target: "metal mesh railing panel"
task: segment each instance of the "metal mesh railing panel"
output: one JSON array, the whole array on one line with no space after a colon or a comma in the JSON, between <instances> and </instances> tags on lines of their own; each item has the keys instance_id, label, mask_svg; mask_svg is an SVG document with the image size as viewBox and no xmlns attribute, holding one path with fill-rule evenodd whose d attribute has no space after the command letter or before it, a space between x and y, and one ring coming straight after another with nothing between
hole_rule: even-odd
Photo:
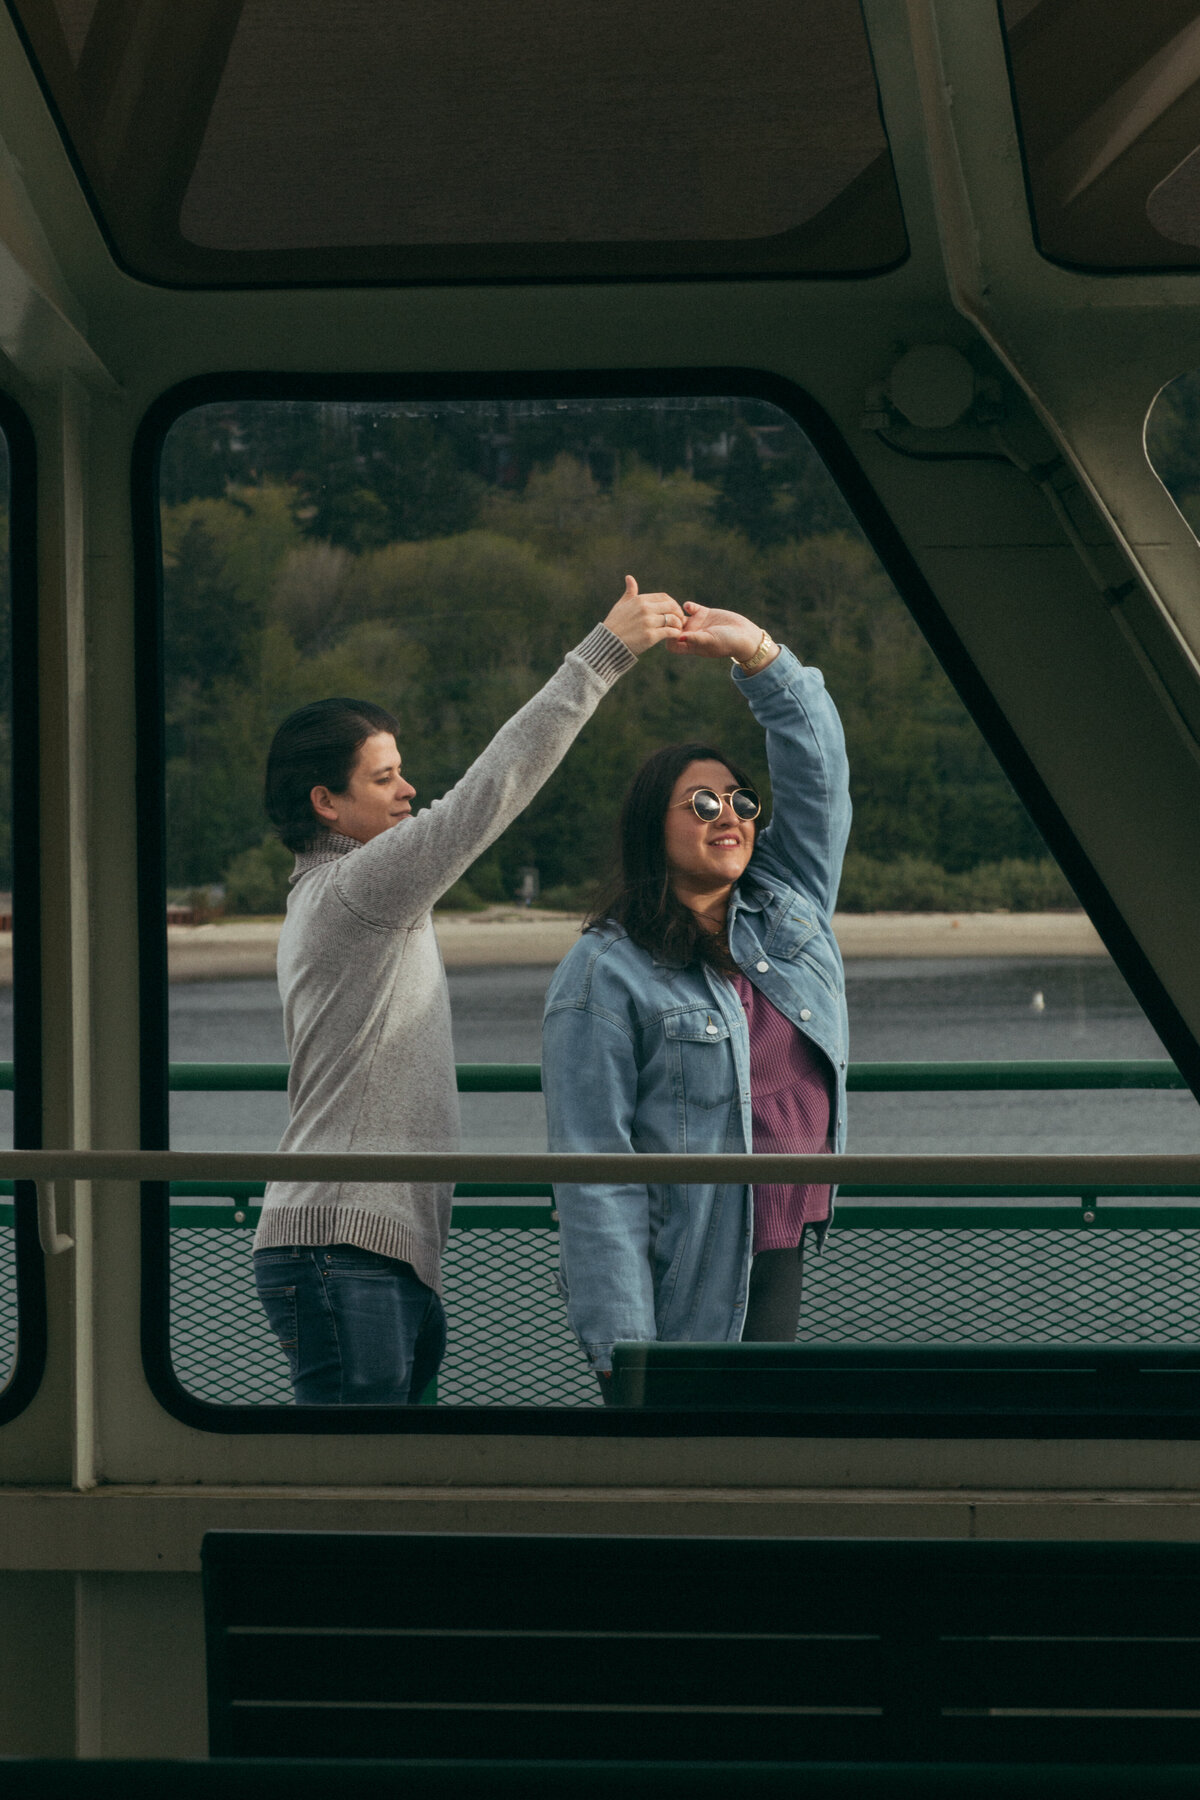
<instances>
[{"instance_id":1,"label":"metal mesh railing panel","mask_svg":"<svg viewBox=\"0 0 1200 1800\"><path fill-rule=\"evenodd\" d=\"M15 1232L12 1224L0 1224L0 1387L8 1381L15 1367L18 1317L15 1256Z\"/></svg>"},{"instance_id":2,"label":"metal mesh railing panel","mask_svg":"<svg viewBox=\"0 0 1200 1800\"><path fill-rule=\"evenodd\" d=\"M557 1232L548 1228L452 1230L443 1267L448 1334L447 1355L438 1379L438 1404L541 1404L573 1406L602 1404L597 1384L568 1325L555 1280L558 1252Z\"/></svg>"},{"instance_id":3,"label":"metal mesh railing panel","mask_svg":"<svg viewBox=\"0 0 1200 1800\"><path fill-rule=\"evenodd\" d=\"M171 1354L176 1375L185 1389L199 1399L226 1404L292 1404L292 1394L286 1357L268 1325L254 1285L250 1229L225 1227L209 1228L173 1227L171 1231Z\"/></svg>"},{"instance_id":4,"label":"metal mesh railing panel","mask_svg":"<svg viewBox=\"0 0 1200 1800\"><path fill-rule=\"evenodd\" d=\"M600 1404L599 1393L570 1330L554 1283L558 1236L550 1229L473 1229L452 1231L444 1263L444 1293L449 1327L447 1353L437 1380L439 1405ZM291 1404L286 1358L268 1327L254 1288L250 1229L223 1227L174 1227L171 1233L171 1353L178 1380L196 1398L224 1404Z\"/></svg>"},{"instance_id":5,"label":"metal mesh railing panel","mask_svg":"<svg viewBox=\"0 0 1200 1800\"><path fill-rule=\"evenodd\" d=\"M977 1229L884 1227L833 1231L822 1254L806 1245L805 1290L799 1334L801 1341L928 1343L992 1342L1082 1345L1116 1342L1177 1345L1200 1337L1200 1231L1185 1229Z\"/></svg>"},{"instance_id":6,"label":"metal mesh railing panel","mask_svg":"<svg viewBox=\"0 0 1200 1800\"><path fill-rule=\"evenodd\" d=\"M1200 1338L1200 1231L1184 1229L996 1229L888 1226L834 1231L823 1253L806 1252L806 1288L799 1335L802 1341L925 1343L1190 1343ZM599 1394L570 1332L554 1280L558 1236L549 1228L471 1228L452 1231L444 1268L450 1343L438 1382L439 1405L597 1405ZM265 1322L254 1291L249 1228L172 1229L172 1354L181 1383L197 1397L219 1403L290 1404L286 1361Z\"/></svg>"}]
</instances>

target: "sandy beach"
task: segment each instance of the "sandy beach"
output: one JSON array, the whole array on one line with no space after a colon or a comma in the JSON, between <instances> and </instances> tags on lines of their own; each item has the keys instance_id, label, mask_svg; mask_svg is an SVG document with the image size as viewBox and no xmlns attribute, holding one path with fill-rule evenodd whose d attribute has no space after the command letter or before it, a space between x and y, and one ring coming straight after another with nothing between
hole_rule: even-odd
<instances>
[{"instance_id":1,"label":"sandy beach","mask_svg":"<svg viewBox=\"0 0 1200 1800\"><path fill-rule=\"evenodd\" d=\"M1083 912L1035 914L985 913L873 914L838 914L834 924L845 957L884 958L1105 956L1100 939ZM435 923L447 967L557 963L573 942L580 928L577 916L497 905L479 913L435 913ZM184 981L272 976L280 920L244 920L167 928L171 980ZM0 983L11 978L11 938L0 938Z\"/></svg>"},{"instance_id":2,"label":"sandy beach","mask_svg":"<svg viewBox=\"0 0 1200 1800\"><path fill-rule=\"evenodd\" d=\"M1065 913L837 914L834 925L845 958L1106 956L1103 944L1083 912ZM437 913L435 923L446 967L555 964L579 935L577 915L497 905L479 913ZM230 919L198 926L167 927L170 978L173 982L271 977L274 973L280 919ZM12 985L12 933L0 933L0 988Z\"/></svg>"}]
</instances>

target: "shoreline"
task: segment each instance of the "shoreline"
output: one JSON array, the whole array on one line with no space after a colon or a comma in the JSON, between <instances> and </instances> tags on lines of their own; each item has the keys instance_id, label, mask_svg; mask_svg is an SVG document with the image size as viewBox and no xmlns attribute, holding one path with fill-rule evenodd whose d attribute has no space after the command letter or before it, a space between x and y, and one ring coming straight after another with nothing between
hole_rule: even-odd
<instances>
[{"instance_id":1,"label":"shoreline","mask_svg":"<svg viewBox=\"0 0 1200 1800\"><path fill-rule=\"evenodd\" d=\"M835 915L835 928L845 959L1106 957L1107 953L1087 915L1080 911L1056 913L887 913ZM497 905L479 913L435 913L435 924L446 968L555 965L579 935L579 915ZM273 977L280 920L245 919L197 926L170 926L167 930L171 982ZM11 980L11 948L0 939L0 985Z\"/></svg>"},{"instance_id":2,"label":"shoreline","mask_svg":"<svg viewBox=\"0 0 1200 1800\"><path fill-rule=\"evenodd\" d=\"M835 914L835 929L845 959L1106 957L1107 952L1085 913L1081 911L1048 913L911 913ZM434 913L435 924L446 968L556 965L575 940L580 924L578 915L494 905L479 913ZM169 980L173 982L272 978L275 973L275 954L281 919L224 919L204 926L167 926ZM12 933L0 933L0 988L12 986Z\"/></svg>"}]
</instances>

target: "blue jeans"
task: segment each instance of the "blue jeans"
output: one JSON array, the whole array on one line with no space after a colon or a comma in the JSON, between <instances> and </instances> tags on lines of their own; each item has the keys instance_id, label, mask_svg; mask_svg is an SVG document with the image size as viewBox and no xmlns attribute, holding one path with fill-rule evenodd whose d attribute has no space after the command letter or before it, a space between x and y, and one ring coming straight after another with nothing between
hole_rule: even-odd
<instances>
[{"instance_id":1,"label":"blue jeans","mask_svg":"<svg viewBox=\"0 0 1200 1800\"><path fill-rule=\"evenodd\" d=\"M415 1405L436 1374L446 1346L445 1316L440 1299L405 1262L345 1244L268 1248L254 1253L255 1282L269 1322L287 1356L296 1402L302 1405Z\"/></svg>"}]
</instances>

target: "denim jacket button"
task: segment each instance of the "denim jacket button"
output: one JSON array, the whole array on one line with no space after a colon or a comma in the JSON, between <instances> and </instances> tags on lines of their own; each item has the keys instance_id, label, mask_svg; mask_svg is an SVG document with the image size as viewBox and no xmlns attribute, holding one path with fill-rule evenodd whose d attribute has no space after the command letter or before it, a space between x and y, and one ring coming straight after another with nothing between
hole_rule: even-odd
<instances>
[{"instance_id":1,"label":"denim jacket button","mask_svg":"<svg viewBox=\"0 0 1200 1800\"><path fill-rule=\"evenodd\" d=\"M711 1035L719 1035L719 1030L716 1025L710 1022L706 1027L706 1034Z\"/></svg>"},{"instance_id":2,"label":"denim jacket button","mask_svg":"<svg viewBox=\"0 0 1200 1800\"><path fill-rule=\"evenodd\" d=\"M806 1008L801 1008L800 1015L801 1020L806 1021L810 1019L812 1015L810 1009Z\"/></svg>"},{"instance_id":3,"label":"denim jacket button","mask_svg":"<svg viewBox=\"0 0 1200 1800\"><path fill-rule=\"evenodd\" d=\"M761 960L757 962L756 967L757 972L762 973L768 972L770 964L765 960Z\"/></svg>"}]
</instances>

